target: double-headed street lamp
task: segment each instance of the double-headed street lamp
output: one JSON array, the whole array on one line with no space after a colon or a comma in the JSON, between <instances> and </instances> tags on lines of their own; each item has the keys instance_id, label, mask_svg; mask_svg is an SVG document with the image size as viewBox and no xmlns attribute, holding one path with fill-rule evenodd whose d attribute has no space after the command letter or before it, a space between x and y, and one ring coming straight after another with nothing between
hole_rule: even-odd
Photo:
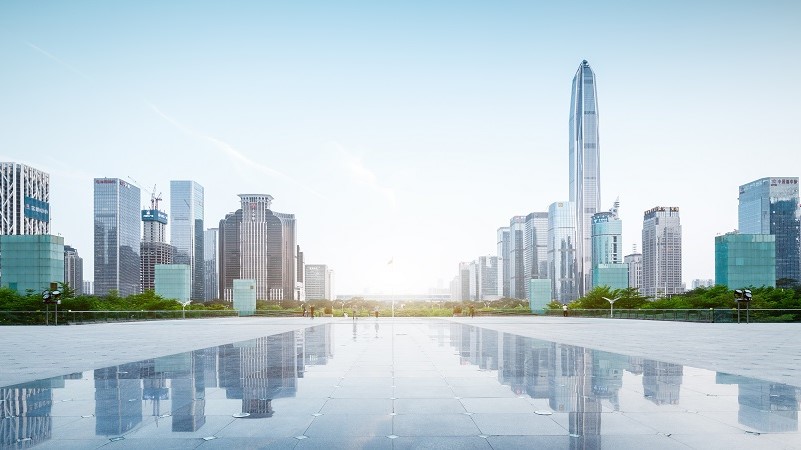
<instances>
[{"instance_id":1,"label":"double-headed street lamp","mask_svg":"<svg viewBox=\"0 0 801 450\"><path fill-rule=\"evenodd\" d=\"M610 306L610 318L613 318L613 308L614 302L615 302L621 298L622 297L617 297L613 299L605 298L607 297L601 297L603 298L609 302Z\"/></svg>"},{"instance_id":2,"label":"double-headed street lamp","mask_svg":"<svg viewBox=\"0 0 801 450\"><path fill-rule=\"evenodd\" d=\"M738 323L740 323L740 314L741 304L745 302L746 308L746 323L749 323L749 309L750 303L752 299L752 294L751 290L747 289L737 289L734 291L735 295L735 300L737 304L738 318Z\"/></svg>"}]
</instances>

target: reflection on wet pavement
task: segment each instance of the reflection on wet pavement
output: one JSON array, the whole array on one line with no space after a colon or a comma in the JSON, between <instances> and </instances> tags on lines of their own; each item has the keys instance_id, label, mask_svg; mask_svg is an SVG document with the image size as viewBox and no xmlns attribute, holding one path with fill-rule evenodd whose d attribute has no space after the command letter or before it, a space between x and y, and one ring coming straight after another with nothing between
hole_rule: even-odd
<instances>
[{"instance_id":1,"label":"reflection on wet pavement","mask_svg":"<svg viewBox=\"0 0 801 450\"><path fill-rule=\"evenodd\" d=\"M547 448L776 448L801 446L798 424L800 387L544 341L457 323L377 320L371 319L314 326L303 330L0 388L0 445L2 449L41 448L395 448L443 447L492 448L540 447Z\"/></svg>"}]
</instances>

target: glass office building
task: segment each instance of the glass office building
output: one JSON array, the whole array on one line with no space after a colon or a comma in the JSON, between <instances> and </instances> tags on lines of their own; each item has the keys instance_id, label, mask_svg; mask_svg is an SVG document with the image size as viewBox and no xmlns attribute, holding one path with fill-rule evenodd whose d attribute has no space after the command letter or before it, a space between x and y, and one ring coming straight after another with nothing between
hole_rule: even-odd
<instances>
[{"instance_id":1,"label":"glass office building","mask_svg":"<svg viewBox=\"0 0 801 450\"><path fill-rule=\"evenodd\" d=\"M174 264L164 265L160 264L155 266L155 293L165 299L173 299L183 303L190 301L190 293L191 275L190 266L185 264Z\"/></svg>"},{"instance_id":2,"label":"glass office building","mask_svg":"<svg viewBox=\"0 0 801 450\"><path fill-rule=\"evenodd\" d=\"M526 216L524 231L524 265L524 272L526 279L524 284L525 288L525 298L530 298L529 292L530 284L526 281L529 279L541 279L548 278L547 267L547 248L548 226L548 212L532 212Z\"/></svg>"},{"instance_id":3,"label":"glass office building","mask_svg":"<svg viewBox=\"0 0 801 450\"><path fill-rule=\"evenodd\" d=\"M669 297L683 292L682 277L682 233L678 207L656 207L644 212L642 235L642 256L643 264L641 293L650 297Z\"/></svg>"},{"instance_id":4,"label":"glass office building","mask_svg":"<svg viewBox=\"0 0 801 450\"><path fill-rule=\"evenodd\" d=\"M172 180L170 184L170 214L172 218L170 242L175 248L174 263L179 264L186 264L191 267L192 287L191 299L196 300L205 300L204 265L204 188L195 181L185 180Z\"/></svg>"},{"instance_id":5,"label":"glass office building","mask_svg":"<svg viewBox=\"0 0 801 450\"><path fill-rule=\"evenodd\" d=\"M257 288L256 290L257 281L252 279L235 279L233 282L232 295L233 293L233 306L234 310L238 311L240 316L250 316L255 314L257 294Z\"/></svg>"},{"instance_id":6,"label":"glass office building","mask_svg":"<svg viewBox=\"0 0 801 450\"><path fill-rule=\"evenodd\" d=\"M205 284L204 293L207 301L219 298L219 286L218 279L219 275L218 252L218 228L211 228L204 231L204 280Z\"/></svg>"},{"instance_id":7,"label":"glass office building","mask_svg":"<svg viewBox=\"0 0 801 450\"><path fill-rule=\"evenodd\" d=\"M727 233L727 234L715 237L715 285L725 285L730 289L739 289L749 287L776 287L776 236L767 234L749 234Z\"/></svg>"},{"instance_id":8,"label":"glass office building","mask_svg":"<svg viewBox=\"0 0 801 450\"><path fill-rule=\"evenodd\" d=\"M141 234L140 215L141 196L139 188L118 178L95 178L94 183L94 289L95 295L106 295L111 291L116 291L121 297L140 293L140 238Z\"/></svg>"},{"instance_id":9,"label":"glass office building","mask_svg":"<svg viewBox=\"0 0 801 450\"><path fill-rule=\"evenodd\" d=\"M497 231L497 255L499 259L500 269L499 267L501 282L501 296L505 298L510 298L510 227L500 227Z\"/></svg>"},{"instance_id":10,"label":"glass office building","mask_svg":"<svg viewBox=\"0 0 801 450\"><path fill-rule=\"evenodd\" d=\"M738 232L744 234L770 234L775 236L776 257L776 280L789 279L801 283L801 226L799 222L799 177L769 177L756 180L739 187Z\"/></svg>"},{"instance_id":11,"label":"glass office building","mask_svg":"<svg viewBox=\"0 0 801 450\"><path fill-rule=\"evenodd\" d=\"M569 126L569 200L574 204L576 220L576 281L579 295L584 295L589 288L591 281L591 217L600 210L600 163L597 96L595 75L585 59L580 65L573 79L572 86Z\"/></svg>"},{"instance_id":12,"label":"glass office building","mask_svg":"<svg viewBox=\"0 0 801 450\"><path fill-rule=\"evenodd\" d=\"M529 282L529 306L532 313L539 314L544 314L545 309L552 299L551 283L549 279L531 279Z\"/></svg>"},{"instance_id":13,"label":"glass office building","mask_svg":"<svg viewBox=\"0 0 801 450\"><path fill-rule=\"evenodd\" d=\"M2 269L2 285L24 295L28 289L38 293L49 288L51 282L63 282L65 273L64 264L64 240L61 236L43 235L0 235L0 265Z\"/></svg>"},{"instance_id":14,"label":"glass office building","mask_svg":"<svg viewBox=\"0 0 801 450\"><path fill-rule=\"evenodd\" d=\"M510 224L509 228L510 232L509 271L509 276L510 288L509 297L512 298L524 299L526 290L525 283L528 278L525 273L525 261L524 246L525 224L525 216L515 216L510 219Z\"/></svg>"},{"instance_id":15,"label":"glass office building","mask_svg":"<svg viewBox=\"0 0 801 450\"><path fill-rule=\"evenodd\" d=\"M575 210L572 202L557 202L550 205L548 215L549 220L548 235L548 271L551 282L553 298L563 303L569 303L579 297L576 276L576 249L575 242L576 230Z\"/></svg>"},{"instance_id":16,"label":"glass office building","mask_svg":"<svg viewBox=\"0 0 801 450\"><path fill-rule=\"evenodd\" d=\"M594 214L592 218L592 287L605 286L615 289L622 289L628 287L628 266L623 262L622 253L622 223L617 214L618 202L610 212L602 212Z\"/></svg>"}]
</instances>

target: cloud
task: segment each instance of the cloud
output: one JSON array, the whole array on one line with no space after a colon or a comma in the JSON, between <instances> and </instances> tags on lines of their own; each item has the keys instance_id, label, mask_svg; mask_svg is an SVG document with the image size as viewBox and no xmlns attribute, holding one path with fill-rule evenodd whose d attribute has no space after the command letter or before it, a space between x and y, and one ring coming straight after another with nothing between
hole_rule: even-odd
<instances>
[{"instance_id":1,"label":"cloud","mask_svg":"<svg viewBox=\"0 0 801 450\"><path fill-rule=\"evenodd\" d=\"M62 60L51 53L32 43L26 41L25 44L65 68L84 79L88 81L92 81L89 77L80 71L78 69Z\"/></svg>"},{"instance_id":2,"label":"cloud","mask_svg":"<svg viewBox=\"0 0 801 450\"><path fill-rule=\"evenodd\" d=\"M372 170L365 165L361 159L350 152L338 143L334 142L332 144L336 149L343 160L343 164L351 180L355 183L365 186L388 202L392 207L396 207L396 192L395 190L380 183L379 178Z\"/></svg>"},{"instance_id":3,"label":"cloud","mask_svg":"<svg viewBox=\"0 0 801 450\"><path fill-rule=\"evenodd\" d=\"M251 158L228 143L222 140L196 131L184 125L172 117L163 112L153 103L146 101L148 105L157 115L184 133L198 140L209 142L229 159L243 166L273 177L281 178L300 187L314 195L322 199L327 200L326 196L286 174L261 163Z\"/></svg>"}]
</instances>

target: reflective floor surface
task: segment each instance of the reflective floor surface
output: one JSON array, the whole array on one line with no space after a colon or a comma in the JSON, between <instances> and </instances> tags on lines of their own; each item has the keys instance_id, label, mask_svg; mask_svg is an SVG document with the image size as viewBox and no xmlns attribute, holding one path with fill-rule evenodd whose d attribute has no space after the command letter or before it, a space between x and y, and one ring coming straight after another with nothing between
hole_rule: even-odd
<instances>
[{"instance_id":1,"label":"reflective floor surface","mask_svg":"<svg viewBox=\"0 0 801 450\"><path fill-rule=\"evenodd\" d=\"M798 420L800 387L545 341L458 323L363 319L315 326L303 330L0 388L0 449L49 448L170 449L201 448L367 448L390 449L623 448L676 449L801 448Z\"/></svg>"}]
</instances>

